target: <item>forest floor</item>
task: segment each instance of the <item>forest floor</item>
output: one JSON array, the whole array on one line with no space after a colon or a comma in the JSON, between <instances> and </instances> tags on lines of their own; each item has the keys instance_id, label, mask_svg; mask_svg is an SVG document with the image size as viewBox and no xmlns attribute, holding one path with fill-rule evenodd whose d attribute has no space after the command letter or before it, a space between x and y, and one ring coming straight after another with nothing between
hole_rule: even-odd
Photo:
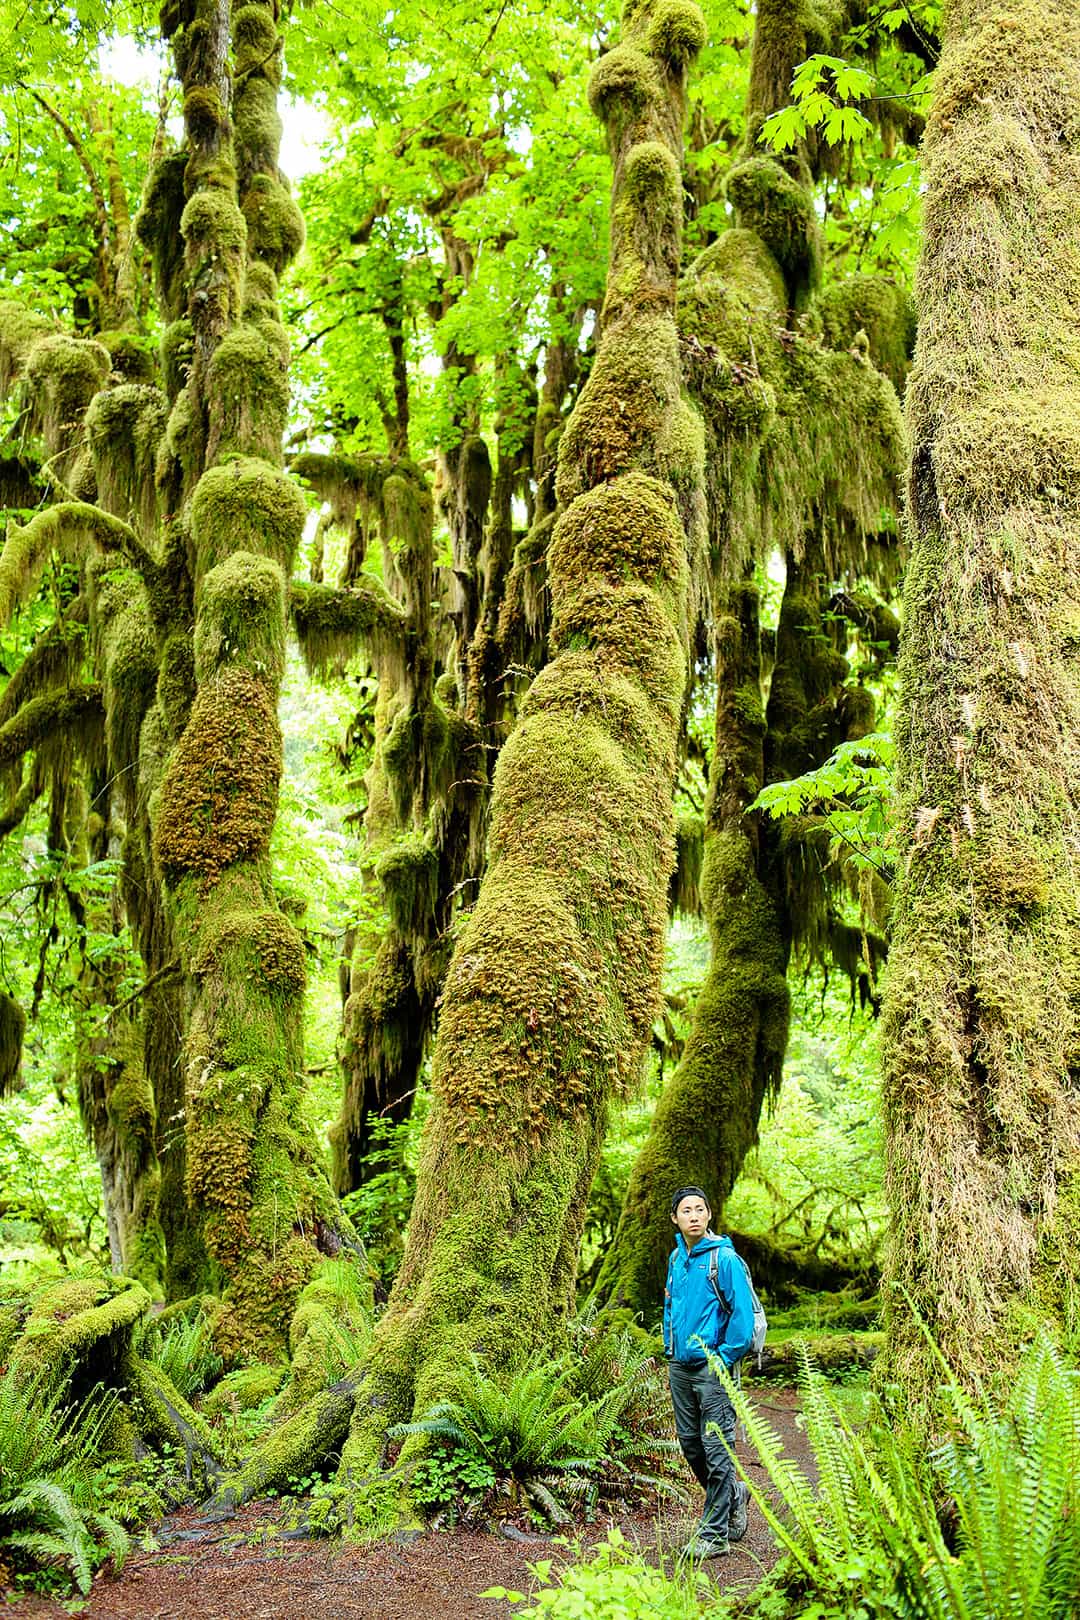
<instances>
[{"instance_id":1,"label":"forest floor","mask_svg":"<svg viewBox=\"0 0 1080 1620\"><path fill-rule=\"evenodd\" d=\"M506 1526L501 1533L461 1528L385 1540L366 1546L298 1539L274 1531L283 1514L279 1502L255 1502L227 1520L209 1520L193 1507L173 1514L155 1528L156 1549L134 1548L120 1574L99 1576L83 1608L40 1597L6 1594L5 1611L23 1620L59 1620L75 1611L92 1620L320 1620L508 1620L515 1610L508 1602L479 1596L493 1586L529 1593L537 1582L529 1567L538 1561L572 1562L584 1547L604 1539L613 1524L654 1563L668 1556L688 1538L700 1500L696 1492L691 1508L670 1504L599 1519L582 1532L575 1546ZM751 1505L747 1537L727 1556L704 1565L716 1585L752 1587L778 1554L760 1512ZM806 1438L797 1421L797 1397L792 1389L764 1388L753 1399L791 1457L810 1467ZM740 1439L738 1449L753 1478L765 1483L764 1472Z\"/></svg>"}]
</instances>

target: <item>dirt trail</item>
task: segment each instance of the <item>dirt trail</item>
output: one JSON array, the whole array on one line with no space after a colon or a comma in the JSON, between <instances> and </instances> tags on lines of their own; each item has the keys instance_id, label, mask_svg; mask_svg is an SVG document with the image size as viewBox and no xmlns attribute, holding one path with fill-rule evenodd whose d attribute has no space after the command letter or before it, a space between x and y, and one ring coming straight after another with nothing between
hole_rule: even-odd
<instances>
[{"instance_id":1,"label":"dirt trail","mask_svg":"<svg viewBox=\"0 0 1080 1620\"><path fill-rule=\"evenodd\" d=\"M576 1551L545 1538L462 1529L385 1541L363 1548L273 1534L282 1512L275 1502L259 1502L226 1521L211 1521L192 1508L170 1516L157 1530L159 1545L155 1551L133 1550L120 1576L98 1578L83 1613L91 1620L315 1620L504 1620L515 1612L508 1603L478 1597L492 1585L528 1592L535 1582L528 1566L538 1560L571 1561ZM602 1540L611 1522L655 1561L683 1542L692 1526L693 1512L664 1506L656 1513L625 1514L590 1525L582 1540ZM709 1561L708 1573L720 1585L752 1585L777 1554L758 1509L752 1507L747 1538L727 1558ZM768 1389L755 1403L784 1440L787 1454L806 1460L806 1439L796 1424L796 1399L793 1391ZM7 1611L23 1620L63 1620L72 1610L50 1599L7 1597ZM739 1452L751 1465L751 1477L765 1479L742 1445Z\"/></svg>"}]
</instances>

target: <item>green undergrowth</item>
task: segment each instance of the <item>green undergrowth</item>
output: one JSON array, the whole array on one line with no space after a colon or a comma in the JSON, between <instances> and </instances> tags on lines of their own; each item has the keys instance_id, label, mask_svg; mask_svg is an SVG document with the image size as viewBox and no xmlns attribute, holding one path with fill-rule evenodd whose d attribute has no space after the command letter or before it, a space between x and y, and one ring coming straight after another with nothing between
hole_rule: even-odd
<instances>
[{"instance_id":1,"label":"green undergrowth","mask_svg":"<svg viewBox=\"0 0 1080 1620\"><path fill-rule=\"evenodd\" d=\"M542 1526L564 1527L616 1502L680 1494L667 1393L658 1365L628 1329L612 1330L602 1319L589 1312L573 1323L571 1347L563 1357L532 1363L510 1377L488 1374L475 1359L464 1368L454 1387L418 1420L398 1426L391 1436L406 1443L427 1442L416 1461L404 1450L410 1498L420 1508L456 1520L507 1518L523 1514Z\"/></svg>"},{"instance_id":2,"label":"green undergrowth","mask_svg":"<svg viewBox=\"0 0 1080 1620\"><path fill-rule=\"evenodd\" d=\"M782 1554L775 1568L749 1593L740 1585L720 1593L699 1570L666 1556L657 1569L615 1533L556 1574L550 1559L531 1566L541 1588L530 1596L499 1588L484 1595L509 1601L518 1620L805 1620L1073 1620L1080 1583L1080 1376L1045 1339L1029 1346L1005 1401L967 1394L935 1356L939 1377L933 1438L913 1426L900 1390L887 1387L854 1403L803 1355L799 1385L802 1419L812 1455L812 1473L784 1453L783 1444L741 1390L729 1385L732 1400L765 1476L738 1466Z\"/></svg>"}]
</instances>

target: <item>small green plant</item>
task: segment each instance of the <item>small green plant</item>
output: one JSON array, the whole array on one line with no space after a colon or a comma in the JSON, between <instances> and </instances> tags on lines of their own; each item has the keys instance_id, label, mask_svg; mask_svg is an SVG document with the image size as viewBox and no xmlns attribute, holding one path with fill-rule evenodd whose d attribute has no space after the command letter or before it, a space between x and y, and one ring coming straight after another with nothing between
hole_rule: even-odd
<instances>
[{"instance_id":1,"label":"small green plant","mask_svg":"<svg viewBox=\"0 0 1080 1620\"><path fill-rule=\"evenodd\" d=\"M605 1338L595 1333L591 1343L578 1344L576 1355L533 1365L501 1381L483 1372L477 1360L451 1397L432 1406L421 1419L391 1431L396 1439L424 1434L443 1444L416 1465L423 1498L413 1491L415 1500L443 1504L459 1494L475 1494L489 1475L492 1486L499 1481L515 1506L523 1499L546 1520L559 1526L571 1521L566 1502L576 1498L592 1509L603 1487L627 1490L634 1486L676 1490L661 1474L675 1444L651 1422L657 1403L653 1363L624 1336Z\"/></svg>"},{"instance_id":2,"label":"small green plant","mask_svg":"<svg viewBox=\"0 0 1080 1620\"><path fill-rule=\"evenodd\" d=\"M150 1322L144 1330L140 1346L142 1354L165 1373L179 1393L189 1400L209 1387L221 1373L223 1364L214 1346L204 1316L197 1314L190 1319L181 1317L164 1326Z\"/></svg>"},{"instance_id":3,"label":"small green plant","mask_svg":"<svg viewBox=\"0 0 1080 1620\"><path fill-rule=\"evenodd\" d=\"M470 1449L458 1448L435 1453L420 1460L413 1472L411 1480L411 1496L418 1506L428 1509L449 1508L462 1501L468 1504L480 1500L496 1486L497 1476L491 1464Z\"/></svg>"},{"instance_id":4,"label":"small green plant","mask_svg":"<svg viewBox=\"0 0 1080 1620\"><path fill-rule=\"evenodd\" d=\"M534 1576L546 1585L531 1597L521 1592L495 1586L480 1596L529 1606L515 1610L515 1620L636 1620L715 1620L728 1611L709 1599L716 1594L708 1575L688 1564L677 1568L671 1576L652 1566L627 1544L619 1529L612 1528L605 1539L582 1560L560 1570L554 1580L552 1560L544 1560L529 1566Z\"/></svg>"}]
</instances>

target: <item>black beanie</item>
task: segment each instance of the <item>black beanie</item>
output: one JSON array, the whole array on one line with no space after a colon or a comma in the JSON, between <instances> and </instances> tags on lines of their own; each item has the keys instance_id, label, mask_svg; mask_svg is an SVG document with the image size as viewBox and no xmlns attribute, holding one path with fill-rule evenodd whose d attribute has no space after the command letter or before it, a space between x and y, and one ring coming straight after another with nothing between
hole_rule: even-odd
<instances>
[{"instance_id":1,"label":"black beanie","mask_svg":"<svg viewBox=\"0 0 1080 1620\"><path fill-rule=\"evenodd\" d=\"M688 1196L698 1196L706 1203L711 1216L711 1203L706 1192L699 1186L691 1185L680 1188L673 1197L671 1204L671 1215L675 1214L681 1201Z\"/></svg>"}]
</instances>

